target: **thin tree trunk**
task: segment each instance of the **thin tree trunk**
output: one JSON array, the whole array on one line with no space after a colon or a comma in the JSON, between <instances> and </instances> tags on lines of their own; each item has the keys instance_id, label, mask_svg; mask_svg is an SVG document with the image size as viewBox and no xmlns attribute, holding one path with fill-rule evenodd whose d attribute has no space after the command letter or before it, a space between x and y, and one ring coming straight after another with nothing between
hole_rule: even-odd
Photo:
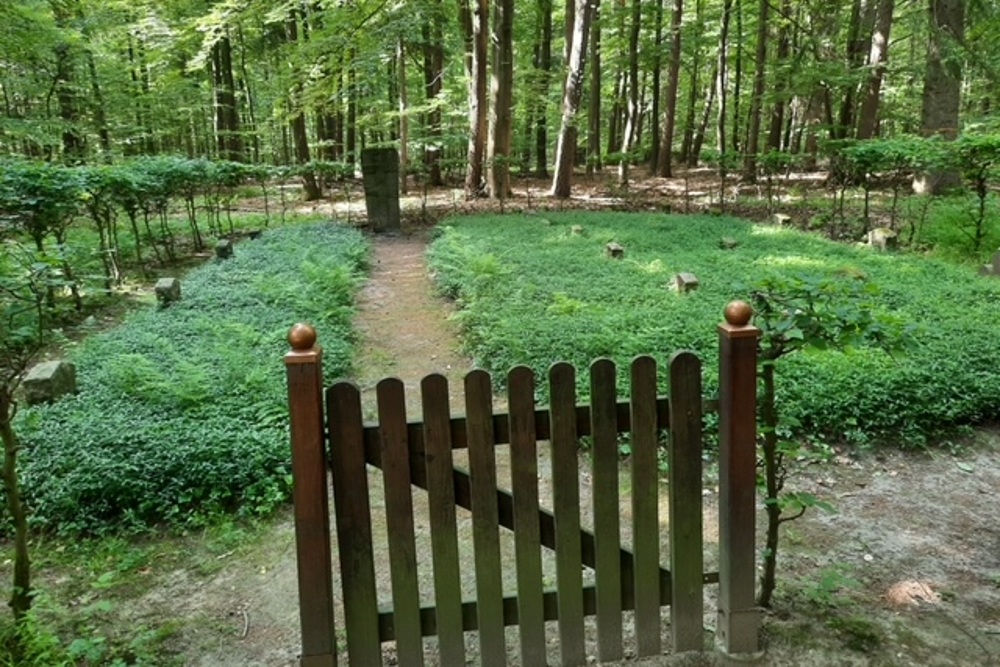
<instances>
[{"instance_id":1,"label":"thin tree trunk","mask_svg":"<svg viewBox=\"0 0 1000 667\"><path fill-rule=\"evenodd\" d=\"M872 36L868 60L871 68L867 82L858 122L858 126L856 135L858 139L871 139L876 133L881 87L886 69L890 35L894 10L894 0L880 0L877 11L876 26Z\"/></svg>"},{"instance_id":2,"label":"thin tree trunk","mask_svg":"<svg viewBox=\"0 0 1000 667\"><path fill-rule=\"evenodd\" d=\"M726 153L726 143L727 137L726 126L728 75L728 36L732 5L732 0L724 0L721 22L718 52L716 87L719 101L719 108L717 120L717 146L720 156L721 172L724 176L724 160Z\"/></svg>"},{"instance_id":3,"label":"thin tree trunk","mask_svg":"<svg viewBox=\"0 0 1000 667\"><path fill-rule=\"evenodd\" d=\"M666 113L659 164L659 174L663 177L672 177L673 155L673 144L676 116L676 106L680 69L681 43L681 26L683 14L683 0L674 0L671 28L672 35L670 71L669 71L667 92L665 101Z\"/></svg>"},{"instance_id":4,"label":"thin tree trunk","mask_svg":"<svg viewBox=\"0 0 1000 667\"><path fill-rule=\"evenodd\" d=\"M422 26L423 44L423 68L425 93L428 109L426 116L426 123L428 139L424 154L424 160L428 175L428 183L433 186L439 186L443 183L441 170L442 132L441 121L442 115L438 98L442 88L443 66L443 37L440 16L440 2L436 0Z\"/></svg>"},{"instance_id":5,"label":"thin tree trunk","mask_svg":"<svg viewBox=\"0 0 1000 667\"><path fill-rule=\"evenodd\" d=\"M549 174L548 169L548 114L547 103L552 73L552 44L553 32L552 11L553 7L552 0L538 0L537 7L539 20L541 25L540 40L537 46L537 62L536 67L538 78L536 96L534 101L535 119L535 156L536 160L535 173L538 177L547 178Z\"/></svg>"},{"instance_id":6,"label":"thin tree trunk","mask_svg":"<svg viewBox=\"0 0 1000 667\"><path fill-rule=\"evenodd\" d=\"M649 168L651 175L656 175L658 169L661 138L659 119L661 114L662 98L661 84L662 72L663 17L664 11L664 0L656 0L654 27L654 45L652 71L652 101L650 113L651 119L651 133Z\"/></svg>"},{"instance_id":7,"label":"thin tree trunk","mask_svg":"<svg viewBox=\"0 0 1000 667\"><path fill-rule=\"evenodd\" d=\"M601 136L602 82L601 25L601 0L593 0L593 13L591 21L591 63L590 94L588 112L588 137L587 174L602 170Z\"/></svg>"},{"instance_id":8,"label":"thin tree trunk","mask_svg":"<svg viewBox=\"0 0 1000 667\"><path fill-rule=\"evenodd\" d=\"M631 159L631 152L634 148L639 120L639 87L638 66L639 40L641 16L641 7L640 0L632 0L629 30L628 55L628 76L627 83L628 91L626 124L621 146L621 159L619 163L619 184L623 186L628 184Z\"/></svg>"},{"instance_id":9,"label":"thin tree trunk","mask_svg":"<svg viewBox=\"0 0 1000 667\"><path fill-rule=\"evenodd\" d=\"M758 150L763 98L765 86L767 61L768 18L770 5L769 0L761 0L759 7L754 82L749 118L748 137L743 166L743 179L749 182L755 182L757 167L757 154Z\"/></svg>"},{"instance_id":10,"label":"thin tree trunk","mask_svg":"<svg viewBox=\"0 0 1000 667\"><path fill-rule=\"evenodd\" d=\"M767 144L767 150L780 151L782 148L782 140L786 105L787 75L777 77L774 85L775 99L772 109ZM790 0L782 0L782 21L779 31L776 59L776 63L786 63L790 54L790 30L791 4Z\"/></svg>"},{"instance_id":11,"label":"thin tree trunk","mask_svg":"<svg viewBox=\"0 0 1000 667\"><path fill-rule=\"evenodd\" d=\"M9 603L16 623L22 621L31 607L32 597L28 535L27 516L21 494L17 469L17 456L20 446L18 439L11 423L14 410L11 393L6 389L0 390L0 437L4 450L4 461L2 469L2 476L8 514L14 527L14 554L12 591Z\"/></svg>"},{"instance_id":12,"label":"thin tree trunk","mask_svg":"<svg viewBox=\"0 0 1000 667\"><path fill-rule=\"evenodd\" d=\"M301 81L297 81L293 87L291 98L288 100L290 121L289 125L296 162L300 165L307 165L311 160L305 116L301 107L302 87ZM304 170L302 174L305 201L313 201L322 198L322 192L314 173L310 170ZM296 16L292 14L286 22L286 40L290 43L295 43L298 39L298 25Z\"/></svg>"},{"instance_id":13,"label":"thin tree trunk","mask_svg":"<svg viewBox=\"0 0 1000 667\"><path fill-rule=\"evenodd\" d=\"M237 37L239 45L240 61L240 86L246 100L249 125L248 129L252 142L252 161L257 165L260 161L260 135L256 115L256 102L250 82L246 61L246 46L242 24L237 23ZM265 70L264 77L265 81L268 77Z\"/></svg>"},{"instance_id":14,"label":"thin tree trunk","mask_svg":"<svg viewBox=\"0 0 1000 667\"><path fill-rule=\"evenodd\" d=\"M716 81L718 75L717 64L716 64L710 77L710 82L707 87L706 100L701 118L692 140L692 146L687 158L687 167L695 167L698 163L709 123L718 85Z\"/></svg>"},{"instance_id":15,"label":"thin tree trunk","mask_svg":"<svg viewBox=\"0 0 1000 667\"><path fill-rule=\"evenodd\" d=\"M513 78L513 24L514 4L513 0L495 0L492 31L493 51L492 74L492 105L490 117L490 134L488 150L488 176L490 196L497 199L505 199L510 191L509 168L512 124Z\"/></svg>"},{"instance_id":16,"label":"thin tree trunk","mask_svg":"<svg viewBox=\"0 0 1000 667\"><path fill-rule=\"evenodd\" d=\"M733 79L732 112L731 142L730 151L736 156L741 149L740 135L741 129L741 121L740 107L742 99L741 93L743 78L743 50L740 45L744 44L743 17L743 0L735 0L736 45Z\"/></svg>"},{"instance_id":17,"label":"thin tree trunk","mask_svg":"<svg viewBox=\"0 0 1000 667\"><path fill-rule=\"evenodd\" d=\"M346 54L347 64L347 112L345 134L345 150L344 159L347 164L353 166L358 158L357 134L357 116L359 91L356 82L355 52L353 48L348 50Z\"/></svg>"},{"instance_id":18,"label":"thin tree trunk","mask_svg":"<svg viewBox=\"0 0 1000 667\"><path fill-rule=\"evenodd\" d=\"M680 160L687 165L690 161L690 154L696 129L695 123L697 102L699 95L701 67L701 55L700 40L704 25L703 16L703 0L696 0L695 11L695 25L699 30L692 58L691 69L691 79L685 122L685 126L680 155Z\"/></svg>"},{"instance_id":19,"label":"thin tree trunk","mask_svg":"<svg viewBox=\"0 0 1000 667\"><path fill-rule=\"evenodd\" d=\"M405 195L408 191L408 181L407 176L409 160L408 152L409 130L408 105L408 93L406 73L406 60L405 43L401 34L397 41L397 65L399 112L399 161L400 193Z\"/></svg>"},{"instance_id":20,"label":"thin tree trunk","mask_svg":"<svg viewBox=\"0 0 1000 667\"><path fill-rule=\"evenodd\" d=\"M557 145L555 172L551 194L560 198L569 198L571 191L572 175L575 162L576 143L578 134L576 121L582 95L589 28L592 12L589 0L576 0L573 27L573 45L567 73L563 103L561 125Z\"/></svg>"}]
</instances>

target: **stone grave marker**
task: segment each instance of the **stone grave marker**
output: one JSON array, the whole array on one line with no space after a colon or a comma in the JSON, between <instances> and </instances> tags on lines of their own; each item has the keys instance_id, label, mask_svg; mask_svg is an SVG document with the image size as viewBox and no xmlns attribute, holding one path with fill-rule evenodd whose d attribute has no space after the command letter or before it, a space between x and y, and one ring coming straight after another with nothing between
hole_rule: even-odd
<instances>
[{"instance_id":1,"label":"stone grave marker","mask_svg":"<svg viewBox=\"0 0 1000 667\"><path fill-rule=\"evenodd\" d=\"M401 231L399 196L399 158L396 148L369 148L362 151L361 158L367 215L370 224L374 232L397 232Z\"/></svg>"},{"instance_id":2,"label":"stone grave marker","mask_svg":"<svg viewBox=\"0 0 1000 667\"><path fill-rule=\"evenodd\" d=\"M870 230L867 234L866 239L868 245L883 251L898 249L898 236L896 232L888 228L883 227Z\"/></svg>"},{"instance_id":3,"label":"stone grave marker","mask_svg":"<svg viewBox=\"0 0 1000 667\"><path fill-rule=\"evenodd\" d=\"M624 259L624 247L616 242L611 242L606 245L606 254L609 258L618 259Z\"/></svg>"},{"instance_id":4,"label":"stone grave marker","mask_svg":"<svg viewBox=\"0 0 1000 667\"><path fill-rule=\"evenodd\" d=\"M682 272L675 275L675 283L677 292L681 294L687 293L696 290L699 286L699 282L697 278L693 273L686 272Z\"/></svg>"},{"instance_id":5,"label":"stone grave marker","mask_svg":"<svg viewBox=\"0 0 1000 667\"><path fill-rule=\"evenodd\" d=\"M27 404L32 405L52 401L66 394L77 393L75 367L73 363L65 360L55 360L41 363L31 368L22 383L23 394Z\"/></svg>"},{"instance_id":6,"label":"stone grave marker","mask_svg":"<svg viewBox=\"0 0 1000 667\"><path fill-rule=\"evenodd\" d=\"M221 239L216 243L215 250L217 258L224 259L231 258L234 252L233 243L230 239Z\"/></svg>"},{"instance_id":7,"label":"stone grave marker","mask_svg":"<svg viewBox=\"0 0 1000 667\"><path fill-rule=\"evenodd\" d=\"M775 213L772 217L773 223L778 226L786 226L790 225L792 219L790 215L779 213Z\"/></svg>"},{"instance_id":8,"label":"stone grave marker","mask_svg":"<svg viewBox=\"0 0 1000 667\"><path fill-rule=\"evenodd\" d=\"M181 285L179 279L172 277L166 277L158 280L154 288L156 297L161 306L167 306L172 303L180 301L181 297Z\"/></svg>"}]
</instances>

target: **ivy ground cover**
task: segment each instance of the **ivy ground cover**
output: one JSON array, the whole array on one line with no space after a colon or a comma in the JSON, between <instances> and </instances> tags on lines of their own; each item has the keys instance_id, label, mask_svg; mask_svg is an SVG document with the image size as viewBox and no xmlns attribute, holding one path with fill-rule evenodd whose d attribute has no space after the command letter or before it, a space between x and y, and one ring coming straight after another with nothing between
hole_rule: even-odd
<instances>
[{"instance_id":1,"label":"ivy ground cover","mask_svg":"<svg viewBox=\"0 0 1000 667\"><path fill-rule=\"evenodd\" d=\"M121 326L89 338L70 355L76 365L80 392L53 404L23 410L18 423L24 446L21 475L33 519L41 526L68 532L100 531L110 526L197 523L222 510L265 515L289 497L291 478L283 356L289 327L297 321L311 322L320 330L328 377L346 374L351 358L351 318L356 287L368 261L369 247L356 230L329 223L270 230L260 239L239 244L232 259L212 261L190 272L182 282L182 301L161 309L152 304L131 314Z\"/></svg>"},{"instance_id":2,"label":"ivy ground cover","mask_svg":"<svg viewBox=\"0 0 1000 667\"><path fill-rule=\"evenodd\" d=\"M878 436L918 446L930 435L1000 415L1000 347L994 328L1000 317L1000 280L975 275L973 271L918 255L888 254L831 242L810 234L723 217L597 212L455 218L445 222L428 253L440 289L458 301L465 343L480 365L501 378L515 364L527 364L542 374L555 360L568 360L581 369L598 357L612 357L623 367L634 354L653 354L663 363L677 349L693 349L704 362L707 392L717 390L717 329L725 304L735 298L747 299L755 283L776 278L864 280L878 287L874 307L910 325L903 351L891 355L876 349L810 351L781 360L778 372L778 398L783 422L801 434L865 443ZM699 289L682 295L671 288L676 273L691 272L699 279ZM610 259L605 250L610 241L624 246L624 259ZM586 373L580 373L580 394L585 395ZM736 242L736 248L723 248L722 238ZM621 375L620 388L627 390L627 377Z\"/></svg>"}]
</instances>

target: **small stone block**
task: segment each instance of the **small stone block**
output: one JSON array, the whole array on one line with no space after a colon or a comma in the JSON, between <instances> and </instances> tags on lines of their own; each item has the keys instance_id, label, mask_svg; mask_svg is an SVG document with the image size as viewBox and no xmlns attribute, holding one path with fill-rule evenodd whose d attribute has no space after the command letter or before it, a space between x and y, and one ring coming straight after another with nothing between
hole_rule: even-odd
<instances>
[{"instance_id":1,"label":"small stone block","mask_svg":"<svg viewBox=\"0 0 1000 667\"><path fill-rule=\"evenodd\" d=\"M735 249L740 244L737 240L731 237L724 237L719 241L719 246L721 249L728 250Z\"/></svg>"},{"instance_id":2,"label":"small stone block","mask_svg":"<svg viewBox=\"0 0 1000 667\"><path fill-rule=\"evenodd\" d=\"M263 231L258 229L259 230L250 230L248 235L251 240L255 240L261 238Z\"/></svg>"},{"instance_id":3,"label":"small stone block","mask_svg":"<svg viewBox=\"0 0 1000 667\"><path fill-rule=\"evenodd\" d=\"M884 251L889 250L895 250L898 246L898 236L895 231L888 228L876 228L868 232L866 239L867 243L873 248L877 248Z\"/></svg>"},{"instance_id":4,"label":"small stone block","mask_svg":"<svg viewBox=\"0 0 1000 667\"><path fill-rule=\"evenodd\" d=\"M992 259L992 273L995 275L1000 276L1000 249L994 255Z\"/></svg>"},{"instance_id":5,"label":"small stone block","mask_svg":"<svg viewBox=\"0 0 1000 667\"><path fill-rule=\"evenodd\" d=\"M778 226L786 226L791 224L792 217L786 214L776 213L772 217L773 223Z\"/></svg>"},{"instance_id":6,"label":"small stone block","mask_svg":"<svg viewBox=\"0 0 1000 667\"><path fill-rule=\"evenodd\" d=\"M995 275L993 266L990 264L986 264L981 266L978 272L980 276L993 276Z\"/></svg>"},{"instance_id":7,"label":"small stone block","mask_svg":"<svg viewBox=\"0 0 1000 667\"><path fill-rule=\"evenodd\" d=\"M159 279L154 288L157 300L163 307L181 299L181 288L180 281L176 278L168 277Z\"/></svg>"},{"instance_id":8,"label":"small stone block","mask_svg":"<svg viewBox=\"0 0 1000 667\"><path fill-rule=\"evenodd\" d=\"M41 363L33 367L26 376L22 384L26 404L32 405L52 401L60 397L77 391L75 367L73 363L65 360L55 360Z\"/></svg>"},{"instance_id":9,"label":"small stone block","mask_svg":"<svg viewBox=\"0 0 1000 667\"><path fill-rule=\"evenodd\" d=\"M215 247L216 256L221 259L231 258L233 254L233 244L231 240L227 239L220 239L217 243Z\"/></svg>"},{"instance_id":10,"label":"small stone block","mask_svg":"<svg viewBox=\"0 0 1000 667\"><path fill-rule=\"evenodd\" d=\"M699 287L699 282L697 278L694 274L687 272L680 272L675 277L675 282L678 293L686 293L694 290Z\"/></svg>"},{"instance_id":11,"label":"small stone block","mask_svg":"<svg viewBox=\"0 0 1000 667\"><path fill-rule=\"evenodd\" d=\"M606 255L611 258L616 259L624 259L624 247L616 242L611 242L606 245Z\"/></svg>"},{"instance_id":12,"label":"small stone block","mask_svg":"<svg viewBox=\"0 0 1000 667\"><path fill-rule=\"evenodd\" d=\"M570 230L570 234L573 236L583 236L585 231L583 226L579 225L573 225Z\"/></svg>"}]
</instances>

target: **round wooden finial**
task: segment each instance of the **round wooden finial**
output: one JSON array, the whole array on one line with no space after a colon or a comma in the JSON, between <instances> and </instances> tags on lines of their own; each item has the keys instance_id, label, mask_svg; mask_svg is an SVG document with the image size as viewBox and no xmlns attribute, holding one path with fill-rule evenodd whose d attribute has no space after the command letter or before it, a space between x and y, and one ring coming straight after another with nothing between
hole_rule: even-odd
<instances>
[{"instance_id":1,"label":"round wooden finial","mask_svg":"<svg viewBox=\"0 0 1000 667\"><path fill-rule=\"evenodd\" d=\"M303 323L296 323L290 330L288 334L287 339L293 350L300 351L310 350L315 344L317 337L316 330L311 325Z\"/></svg>"},{"instance_id":2,"label":"round wooden finial","mask_svg":"<svg viewBox=\"0 0 1000 667\"><path fill-rule=\"evenodd\" d=\"M724 315L727 323L733 326L745 326L749 323L753 313L752 307L744 301L737 300L729 303L724 310Z\"/></svg>"}]
</instances>

